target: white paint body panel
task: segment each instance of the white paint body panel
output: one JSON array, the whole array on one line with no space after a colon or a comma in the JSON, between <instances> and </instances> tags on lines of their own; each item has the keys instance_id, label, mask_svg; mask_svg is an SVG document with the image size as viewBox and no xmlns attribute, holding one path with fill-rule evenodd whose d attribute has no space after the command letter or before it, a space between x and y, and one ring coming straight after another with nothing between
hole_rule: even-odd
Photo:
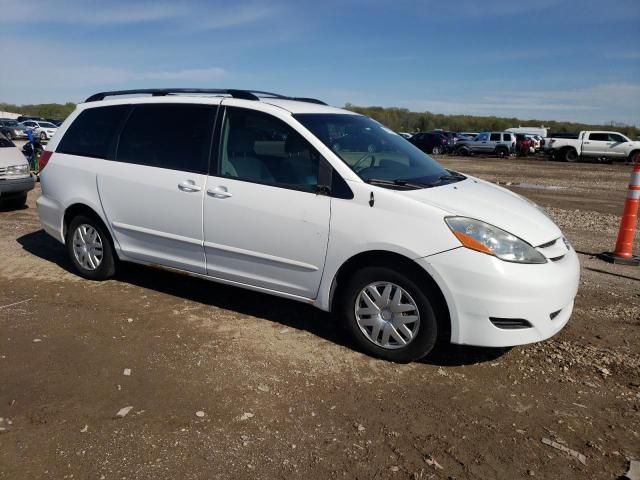
<instances>
[{"instance_id":1,"label":"white paint body panel","mask_svg":"<svg viewBox=\"0 0 640 480\"><path fill-rule=\"evenodd\" d=\"M579 282L579 265L575 252L559 244L548 247L547 256L564 255L561 260L540 265L515 264L463 248L443 221L446 216L461 215L479 219L508 231L535 246L558 239L562 234L556 225L534 205L510 191L471 177L461 182L433 188L410 191L396 191L364 183L333 152L292 117L292 113L352 113L343 110L315 104L269 99L261 102L227 98L173 96L167 97L118 99L79 105L46 148L53 151L78 113L93 106L144 103L194 103L231 105L265 112L286 122L307 139L345 180L354 194L354 199L341 199L222 178L54 153L41 175L43 195L37 200L38 212L45 231L64 243L64 213L72 204L81 203L95 211L110 229L119 258L143 264L157 264L204 278L310 303L327 311L331 306L331 289L341 265L362 252L383 251L395 253L416 262L433 278L444 294L451 316L453 342L489 346L515 345L545 339L559 331L568 321ZM534 326L526 330L501 330L491 324L488 317L525 318ZM196 192L179 191L178 184L189 179L202 190ZM206 192L222 186L233 196L219 197ZM552 322L548 314L562 310ZM373 193L374 205L369 205Z\"/></svg>"},{"instance_id":2,"label":"white paint body panel","mask_svg":"<svg viewBox=\"0 0 640 480\"><path fill-rule=\"evenodd\" d=\"M204 243L208 274L215 277L315 299L322 276L329 235L330 209L331 199L326 196L211 176L209 180L204 202ZM233 196L221 197L208 192L220 187Z\"/></svg>"},{"instance_id":3,"label":"white paint body panel","mask_svg":"<svg viewBox=\"0 0 640 480\"><path fill-rule=\"evenodd\" d=\"M97 160L97 185L105 215L122 253L131 259L158 264L197 273L206 273L205 261L203 252L202 217L202 203L207 175L101 160ZM183 191L177 186L183 182L191 182L200 191Z\"/></svg>"}]
</instances>

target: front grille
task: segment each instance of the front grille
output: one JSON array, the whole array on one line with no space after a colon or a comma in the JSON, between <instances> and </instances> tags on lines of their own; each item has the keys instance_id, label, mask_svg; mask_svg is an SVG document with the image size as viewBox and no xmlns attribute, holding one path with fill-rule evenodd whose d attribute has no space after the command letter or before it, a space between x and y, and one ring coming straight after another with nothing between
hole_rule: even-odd
<instances>
[{"instance_id":1,"label":"front grille","mask_svg":"<svg viewBox=\"0 0 640 480\"><path fill-rule=\"evenodd\" d=\"M554 312L552 312L549 316L552 321L553 320L561 313L562 309L559 310Z\"/></svg>"},{"instance_id":2,"label":"front grille","mask_svg":"<svg viewBox=\"0 0 640 480\"><path fill-rule=\"evenodd\" d=\"M555 239L551 241L540 245L537 247L535 248L547 248L554 245L557 241L559 239Z\"/></svg>"},{"instance_id":3,"label":"front grille","mask_svg":"<svg viewBox=\"0 0 640 480\"><path fill-rule=\"evenodd\" d=\"M524 319L502 318L490 317L491 323L498 328L507 330L516 329L520 329L533 328L530 322Z\"/></svg>"}]
</instances>

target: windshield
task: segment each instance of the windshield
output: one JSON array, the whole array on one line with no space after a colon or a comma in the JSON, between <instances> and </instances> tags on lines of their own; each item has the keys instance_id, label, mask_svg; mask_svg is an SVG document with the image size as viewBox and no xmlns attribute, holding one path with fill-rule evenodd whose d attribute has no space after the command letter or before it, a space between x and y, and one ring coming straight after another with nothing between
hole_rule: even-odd
<instances>
[{"instance_id":1,"label":"windshield","mask_svg":"<svg viewBox=\"0 0 640 480\"><path fill-rule=\"evenodd\" d=\"M47 122L39 122L40 127L49 128L57 128L57 126L51 123Z\"/></svg>"},{"instance_id":2,"label":"windshield","mask_svg":"<svg viewBox=\"0 0 640 480\"><path fill-rule=\"evenodd\" d=\"M2 121L2 124L7 127L18 127L19 125L17 121L13 120L4 120L6 121Z\"/></svg>"},{"instance_id":3,"label":"windshield","mask_svg":"<svg viewBox=\"0 0 640 480\"><path fill-rule=\"evenodd\" d=\"M293 116L335 153L362 179L372 183L380 181L398 185L414 184L418 187L440 185L446 180L455 181L465 178L452 175L429 156L386 127L368 117L357 115L335 114L297 114Z\"/></svg>"}]
</instances>

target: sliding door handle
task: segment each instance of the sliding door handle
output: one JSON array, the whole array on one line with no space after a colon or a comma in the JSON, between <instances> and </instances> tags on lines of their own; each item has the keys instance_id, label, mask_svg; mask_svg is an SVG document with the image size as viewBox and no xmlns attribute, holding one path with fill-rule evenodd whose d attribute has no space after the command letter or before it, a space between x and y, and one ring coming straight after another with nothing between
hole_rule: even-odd
<instances>
[{"instance_id":1,"label":"sliding door handle","mask_svg":"<svg viewBox=\"0 0 640 480\"><path fill-rule=\"evenodd\" d=\"M186 180L178 184L178 188L182 191L187 192L196 192L201 191L201 187L196 185L194 181L192 180Z\"/></svg>"}]
</instances>

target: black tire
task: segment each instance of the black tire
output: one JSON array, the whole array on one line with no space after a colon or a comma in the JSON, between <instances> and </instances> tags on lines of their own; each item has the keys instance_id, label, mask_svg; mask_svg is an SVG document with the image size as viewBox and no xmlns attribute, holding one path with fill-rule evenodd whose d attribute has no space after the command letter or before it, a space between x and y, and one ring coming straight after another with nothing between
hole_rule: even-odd
<instances>
[{"instance_id":1,"label":"black tire","mask_svg":"<svg viewBox=\"0 0 640 480\"><path fill-rule=\"evenodd\" d=\"M19 209L23 208L26 204L27 200L27 192L22 193L24 194L18 196L7 198L2 201L5 207L11 209Z\"/></svg>"},{"instance_id":2,"label":"black tire","mask_svg":"<svg viewBox=\"0 0 640 480\"><path fill-rule=\"evenodd\" d=\"M47 140L47 134L45 132L41 132L40 135L39 134L41 140Z\"/></svg>"},{"instance_id":3,"label":"black tire","mask_svg":"<svg viewBox=\"0 0 640 480\"><path fill-rule=\"evenodd\" d=\"M355 272L345 285L345 289L341 298L340 311L347 323L347 328L360 349L371 356L399 363L406 363L417 360L427 355L434 347L438 338L438 323L431 303L428 297L430 292L411 276L405 276L390 268L384 267L366 267ZM367 286L377 282L388 282L400 287L410 295L417 307L419 318L419 324L412 340L405 346L392 349L377 345L365 335L358 324L356 317L356 302L361 291Z\"/></svg>"},{"instance_id":4,"label":"black tire","mask_svg":"<svg viewBox=\"0 0 640 480\"><path fill-rule=\"evenodd\" d=\"M470 152L468 148L464 147L461 147L456 150L457 154L461 156L469 156L470 154Z\"/></svg>"},{"instance_id":5,"label":"black tire","mask_svg":"<svg viewBox=\"0 0 640 480\"><path fill-rule=\"evenodd\" d=\"M435 155L438 155L442 153L441 147L439 146L434 146L432 149L431 153Z\"/></svg>"},{"instance_id":6,"label":"black tire","mask_svg":"<svg viewBox=\"0 0 640 480\"><path fill-rule=\"evenodd\" d=\"M68 227L65 241L70 259L79 275L87 279L94 280L106 280L114 276L116 269L116 260L110 235L102 222L91 216L79 215L71 220ZM77 229L84 225L92 227L97 233L102 245L102 257L97 267L93 269L87 268L80 263L74 252L74 235Z\"/></svg>"},{"instance_id":7,"label":"black tire","mask_svg":"<svg viewBox=\"0 0 640 480\"><path fill-rule=\"evenodd\" d=\"M628 159L629 163L633 163L636 162L640 163L640 151L636 150L637 151L633 151L629 154Z\"/></svg>"},{"instance_id":8,"label":"black tire","mask_svg":"<svg viewBox=\"0 0 640 480\"><path fill-rule=\"evenodd\" d=\"M506 148L502 147L498 147L497 149L496 147L496 155L501 158L504 158L508 156L509 154L508 150Z\"/></svg>"},{"instance_id":9,"label":"black tire","mask_svg":"<svg viewBox=\"0 0 640 480\"><path fill-rule=\"evenodd\" d=\"M579 157L576 150L572 148L567 148L564 153L563 158L566 162L572 163L578 161Z\"/></svg>"}]
</instances>

